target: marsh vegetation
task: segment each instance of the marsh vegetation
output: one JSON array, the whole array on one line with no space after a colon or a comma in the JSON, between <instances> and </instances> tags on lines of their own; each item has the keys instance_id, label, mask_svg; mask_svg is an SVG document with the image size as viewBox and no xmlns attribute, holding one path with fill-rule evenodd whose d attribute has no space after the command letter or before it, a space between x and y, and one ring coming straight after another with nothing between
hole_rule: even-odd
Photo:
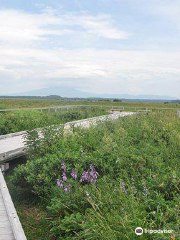
<instances>
[{"instance_id":1,"label":"marsh vegetation","mask_svg":"<svg viewBox=\"0 0 180 240\"><path fill-rule=\"evenodd\" d=\"M34 137L34 132L29 133L28 140L33 139L34 144L29 144L27 162L16 167L8 177L8 183L13 192L14 186L18 188L24 198L23 205L16 199L16 204L28 239L47 240L60 239L90 239L114 240L125 239L137 239L134 231L137 226L148 229L173 229L174 233L179 231L180 220L179 213L180 177L179 173L180 165L179 161L180 153L180 122L177 114L168 112L164 113L155 112L147 115L142 114L125 118L95 126L90 129L76 129L73 134L64 136L61 131L55 134L54 129L47 129L47 138L39 140ZM141 239L163 239L168 236L146 234L141 236Z\"/></svg>"}]
</instances>

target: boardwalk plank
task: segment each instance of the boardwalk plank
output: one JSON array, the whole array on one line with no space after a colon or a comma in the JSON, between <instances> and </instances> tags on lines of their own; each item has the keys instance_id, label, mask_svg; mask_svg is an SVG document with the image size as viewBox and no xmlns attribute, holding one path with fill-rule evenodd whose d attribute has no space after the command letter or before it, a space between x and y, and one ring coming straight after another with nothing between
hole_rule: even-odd
<instances>
[{"instance_id":1,"label":"boardwalk plank","mask_svg":"<svg viewBox=\"0 0 180 240\"><path fill-rule=\"evenodd\" d=\"M0 236L0 240L16 240L12 234L7 234L9 235L4 235Z\"/></svg>"},{"instance_id":2,"label":"boardwalk plank","mask_svg":"<svg viewBox=\"0 0 180 240\"><path fill-rule=\"evenodd\" d=\"M27 240L26 238L20 222L15 209L11 198L5 182L4 179L1 169L0 170L0 207L0 240Z\"/></svg>"}]
</instances>

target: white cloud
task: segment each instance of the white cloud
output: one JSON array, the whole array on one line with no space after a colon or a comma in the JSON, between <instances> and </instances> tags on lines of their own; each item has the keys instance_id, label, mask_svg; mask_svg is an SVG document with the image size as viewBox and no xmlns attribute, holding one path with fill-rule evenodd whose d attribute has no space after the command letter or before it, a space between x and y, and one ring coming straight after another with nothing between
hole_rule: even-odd
<instances>
[{"instance_id":1,"label":"white cloud","mask_svg":"<svg viewBox=\"0 0 180 240\"><path fill-rule=\"evenodd\" d=\"M4 10L0 10L0 39L3 43L7 42L11 42L15 44L17 42L21 43L22 42L40 41L45 40L47 35L61 35L69 33L71 31L64 29L51 29L50 26L57 26L61 23L60 19L53 15L49 13L45 13L37 14L27 13L23 11L14 10L2 9Z\"/></svg>"},{"instance_id":2,"label":"white cloud","mask_svg":"<svg viewBox=\"0 0 180 240\"><path fill-rule=\"evenodd\" d=\"M64 14L58 13L52 10L49 10L42 13L28 13L22 10L0 9L0 41L4 43L19 43L28 44L32 42L45 41L50 35L54 35L58 36L70 34L75 35L86 34L90 36L99 37L110 39L114 39L118 40L126 38L129 36L129 33L122 31L115 27L111 16L107 15L95 15L97 16L90 15L70 13Z\"/></svg>"},{"instance_id":3,"label":"white cloud","mask_svg":"<svg viewBox=\"0 0 180 240\"><path fill-rule=\"evenodd\" d=\"M59 42L63 37L65 43L70 38L74 42L78 41L80 36L86 36L89 41L98 38L102 38L112 40L119 40L127 38L130 34L118 29L111 15L102 15L104 14L93 15L82 13L62 13L49 9L40 13L28 13L24 11L16 10L0 9L0 94L11 93L25 92L33 89L46 87L54 85L66 85L78 88L88 92L105 93L125 93L134 94L141 93L169 95L179 96L180 82L180 52L161 52L139 51L130 51L90 48L76 48L68 49L68 42L65 49L57 47ZM53 40L54 48L50 45Z\"/></svg>"},{"instance_id":4,"label":"white cloud","mask_svg":"<svg viewBox=\"0 0 180 240\"><path fill-rule=\"evenodd\" d=\"M9 49L1 48L0 69L0 75L7 79L7 84L0 85L0 92L2 95L6 88L11 92L18 92L31 90L31 89L47 87L53 85L60 85L64 84L69 86L76 87L85 91L100 93L128 93L135 94L139 93L160 94L169 94L170 88L175 96L179 96L180 80L180 52L173 53L169 52L159 53L155 52L108 50L86 49L79 49L69 50L65 49L53 50L41 50L33 48L21 49Z\"/></svg>"}]
</instances>

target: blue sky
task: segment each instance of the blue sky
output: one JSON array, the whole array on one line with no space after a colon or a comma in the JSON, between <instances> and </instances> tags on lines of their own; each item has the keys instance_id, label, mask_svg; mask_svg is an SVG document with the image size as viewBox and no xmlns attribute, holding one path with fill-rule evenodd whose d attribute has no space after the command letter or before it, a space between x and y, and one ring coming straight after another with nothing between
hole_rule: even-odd
<instances>
[{"instance_id":1,"label":"blue sky","mask_svg":"<svg viewBox=\"0 0 180 240\"><path fill-rule=\"evenodd\" d=\"M174 0L95 0L72 0L20 1L0 0L0 94L17 93L54 86L66 86L93 93L116 93L166 95L173 96L180 98L180 46L180 0Z\"/></svg>"}]
</instances>

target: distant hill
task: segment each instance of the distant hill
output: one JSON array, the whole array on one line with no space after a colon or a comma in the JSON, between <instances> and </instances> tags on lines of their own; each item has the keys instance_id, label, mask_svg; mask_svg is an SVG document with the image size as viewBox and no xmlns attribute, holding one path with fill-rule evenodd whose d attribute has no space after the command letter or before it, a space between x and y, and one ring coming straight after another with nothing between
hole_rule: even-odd
<instances>
[{"instance_id":1,"label":"distant hill","mask_svg":"<svg viewBox=\"0 0 180 240\"><path fill-rule=\"evenodd\" d=\"M121 94L95 94L81 91L77 89L69 87L61 86L56 86L52 87L46 88L20 93L14 94L11 94L11 96L20 96L18 97L25 96L29 96L29 97L33 96L37 96L41 97L46 96L46 98L52 99L69 98L80 98L99 99L103 98L110 99L127 99L130 101L139 100L144 101L148 100L155 101L153 100L162 101L170 101L168 100L178 101L178 99L174 97L169 96L149 95L144 95L146 94L141 95Z\"/></svg>"},{"instance_id":2,"label":"distant hill","mask_svg":"<svg viewBox=\"0 0 180 240\"><path fill-rule=\"evenodd\" d=\"M26 92L13 94L15 96L48 96L58 96L65 97L69 98L76 97L82 98L91 97L91 94L85 93L78 90L74 88L66 87L64 86L60 87L55 86L55 87L44 88L42 89L38 89Z\"/></svg>"}]
</instances>

